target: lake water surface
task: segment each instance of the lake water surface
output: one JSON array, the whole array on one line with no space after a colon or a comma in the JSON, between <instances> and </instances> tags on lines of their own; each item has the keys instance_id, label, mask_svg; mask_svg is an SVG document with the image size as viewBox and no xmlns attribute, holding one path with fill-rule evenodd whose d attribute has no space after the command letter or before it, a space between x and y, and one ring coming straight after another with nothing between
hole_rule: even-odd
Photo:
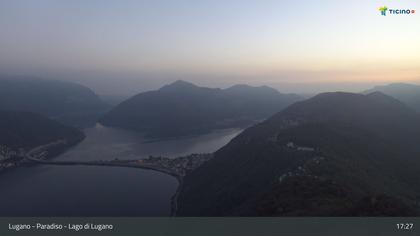
<instances>
[{"instance_id":1,"label":"lake water surface","mask_svg":"<svg viewBox=\"0 0 420 236\"><path fill-rule=\"evenodd\" d=\"M30 167L20 167L0 175L0 216L168 216L170 212L170 200L178 185L176 178L154 171L134 168L85 166L54 166L38 165ZM221 130L205 135L187 138L152 142L148 142L137 133L98 125L85 130L86 139L63 154L54 159L59 160L76 160L135 159L148 157L148 155L174 157L196 153L202 153L213 152L227 143L241 131L237 129Z\"/></svg>"}]
</instances>

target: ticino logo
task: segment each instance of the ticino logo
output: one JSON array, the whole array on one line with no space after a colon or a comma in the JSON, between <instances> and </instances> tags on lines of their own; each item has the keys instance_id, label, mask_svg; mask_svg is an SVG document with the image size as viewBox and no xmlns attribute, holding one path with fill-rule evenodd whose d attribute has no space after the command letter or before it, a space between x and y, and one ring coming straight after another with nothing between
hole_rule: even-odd
<instances>
[{"instance_id":1,"label":"ticino logo","mask_svg":"<svg viewBox=\"0 0 420 236\"><path fill-rule=\"evenodd\" d=\"M414 14L416 11L413 9L390 9L386 6L383 6L379 8L379 10L381 13L381 15L386 16L387 14L400 15L405 15Z\"/></svg>"}]
</instances>

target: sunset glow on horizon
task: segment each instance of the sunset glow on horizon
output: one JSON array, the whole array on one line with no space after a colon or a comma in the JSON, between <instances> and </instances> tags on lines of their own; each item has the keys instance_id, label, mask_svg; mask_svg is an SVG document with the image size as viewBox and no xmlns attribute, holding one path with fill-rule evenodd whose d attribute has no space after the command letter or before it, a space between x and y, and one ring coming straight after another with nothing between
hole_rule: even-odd
<instances>
[{"instance_id":1,"label":"sunset glow on horizon","mask_svg":"<svg viewBox=\"0 0 420 236\"><path fill-rule=\"evenodd\" d=\"M38 1L6 0L0 2L0 68L9 72L53 70L82 70L162 74L177 77L192 75L241 78L245 82L259 84L281 82L289 83L324 82L420 82L420 14L382 16L378 8L385 5L391 8L420 10L420 1L398 1L321 1L238 1L145 1L65 1L43 0Z\"/></svg>"}]
</instances>

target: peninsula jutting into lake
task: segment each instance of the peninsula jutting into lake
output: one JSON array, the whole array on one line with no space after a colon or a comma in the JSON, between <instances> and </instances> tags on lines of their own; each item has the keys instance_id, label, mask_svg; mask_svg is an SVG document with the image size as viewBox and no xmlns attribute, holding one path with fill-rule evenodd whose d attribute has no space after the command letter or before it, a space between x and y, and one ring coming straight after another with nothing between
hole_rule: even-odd
<instances>
[{"instance_id":1,"label":"peninsula jutting into lake","mask_svg":"<svg viewBox=\"0 0 420 236\"><path fill-rule=\"evenodd\" d=\"M420 61L420 21L416 9L420 8L420 2L410 1L378 6L372 1L323 1L316 4L308 0L290 1L227 1L215 0L185 1L146 0L126 1L57 1L45 0L31 1L1 0L0 9L0 217L179 217L168 221L169 225L186 217L249 217L249 223L268 222L266 218L311 217L405 217L420 216ZM85 222L98 230L109 222ZM16 230L29 222L8 222ZM67 222L75 232L80 228L79 222ZM160 235L157 228L173 233L169 227L155 227L155 234ZM396 9L405 9L406 14L389 14ZM48 228L53 222L36 222Z\"/></svg>"},{"instance_id":2,"label":"peninsula jutting into lake","mask_svg":"<svg viewBox=\"0 0 420 236\"><path fill-rule=\"evenodd\" d=\"M60 215L87 216L103 215L120 216L165 216L174 215L174 197L177 192L183 171L193 168L201 162L194 161L210 157L204 154L189 154L193 153L211 153L234 137L241 130L223 130L204 135L174 140L166 140L150 142L139 134L117 129L104 127L98 124L96 127L85 129L86 138L80 143L57 157L50 158L46 150L42 148L36 149L30 154L45 163L35 163L22 157L15 167L1 174L0 186L10 190L0 197L6 203L0 207L3 214L18 216L33 216L34 212L40 216ZM48 197L38 199L40 193ZM102 208L103 204L107 204L108 208ZM72 191L79 188L84 191ZM115 198L122 199L115 203ZM60 206L60 211L54 208ZM109 189L113 190L111 196ZM7 165L5 161L1 165Z\"/></svg>"}]
</instances>

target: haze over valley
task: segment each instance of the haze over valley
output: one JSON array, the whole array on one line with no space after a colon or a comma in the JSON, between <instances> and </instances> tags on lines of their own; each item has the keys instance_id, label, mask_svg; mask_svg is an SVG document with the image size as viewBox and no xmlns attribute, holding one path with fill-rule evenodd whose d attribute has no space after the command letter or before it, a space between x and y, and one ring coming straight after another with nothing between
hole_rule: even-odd
<instances>
[{"instance_id":1,"label":"haze over valley","mask_svg":"<svg viewBox=\"0 0 420 236\"><path fill-rule=\"evenodd\" d=\"M320 94L308 99L295 94L283 94L272 88L235 85L225 89L200 87L185 81L176 81L155 91L143 92L113 106L104 102L90 88L72 83L30 78L11 79L7 77L1 80L3 92L0 126L1 132L1 174L8 182L0 182L3 187L13 183L24 186L23 177L35 178L39 185L51 185L68 175L78 174L87 180L101 182L112 176L114 166L149 175L158 171L174 176L178 182L163 178L162 174L154 175L151 189L146 182L138 188L148 188L149 196L140 193L123 193L127 203L153 196L155 207L139 205L137 210L116 203L104 212L85 204L100 207L100 203L94 201L96 193L86 190L82 195L69 192L65 195L83 199L84 204L71 204L71 208L55 209L68 198L56 194L61 189L45 188L43 194L56 198L57 206L38 201L37 215L46 216L50 214L84 216L100 214L114 216L143 215L230 216L235 215L260 216L347 216L387 216L418 215L417 174L420 164L417 158L417 138L420 134L420 117L418 110L419 86L407 84L393 84L376 87L358 94L341 92ZM5 214L16 216L30 216L24 203L21 208L2 208ZM136 183L135 178L119 174L120 181ZM12 200L7 193L1 200L12 203L23 200ZM104 177L85 176L85 169ZM59 179L47 182L39 173ZM13 194L30 197L33 193L20 193L15 190ZM114 208L127 209L116 214ZM38 168L47 168L38 173ZM105 188L97 193L104 194ZM33 200L26 203L34 204Z\"/></svg>"},{"instance_id":2,"label":"haze over valley","mask_svg":"<svg viewBox=\"0 0 420 236\"><path fill-rule=\"evenodd\" d=\"M327 1L319 3L304 0L292 1L130 1L60 1L44 0L36 1L4 0L0 3L0 151L0 216L78 216L82 217L171 216L420 216L420 56L420 19L417 14L383 16L374 2L358 0L349 2ZM410 2L410 9L420 8L420 2ZM398 0L393 7L408 7Z\"/></svg>"}]
</instances>

